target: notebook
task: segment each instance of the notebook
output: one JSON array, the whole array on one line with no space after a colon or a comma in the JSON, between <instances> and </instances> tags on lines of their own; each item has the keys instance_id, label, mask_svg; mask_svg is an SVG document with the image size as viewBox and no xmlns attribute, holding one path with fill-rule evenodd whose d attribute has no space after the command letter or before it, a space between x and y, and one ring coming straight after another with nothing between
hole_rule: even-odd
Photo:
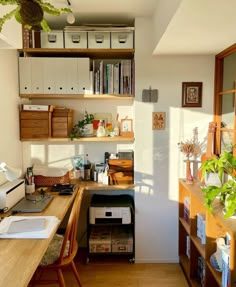
<instances>
[{"instance_id":1,"label":"notebook","mask_svg":"<svg viewBox=\"0 0 236 287\"><path fill-rule=\"evenodd\" d=\"M20 212L30 213L35 212L41 212L46 208L53 198L53 196L48 194L47 194L43 197L40 195L29 195L26 197L25 197L20 201L12 208L12 212L14 213L15 212L19 213Z\"/></svg>"}]
</instances>

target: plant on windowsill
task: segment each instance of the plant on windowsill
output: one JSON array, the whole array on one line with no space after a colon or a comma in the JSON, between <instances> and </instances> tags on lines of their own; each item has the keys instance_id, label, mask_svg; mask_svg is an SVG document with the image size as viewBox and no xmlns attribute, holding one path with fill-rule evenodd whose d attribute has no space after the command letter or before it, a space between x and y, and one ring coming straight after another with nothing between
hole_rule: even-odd
<instances>
[{"instance_id":1,"label":"plant on windowsill","mask_svg":"<svg viewBox=\"0 0 236 287\"><path fill-rule=\"evenodd\" d=\"M11 11L4 15L0 20L0 33L2 30L3 26L7 20L9 20L14 17L17 22L23 25L25 29L32 30L38 30L42 29L46 32L50 32L50 28L47 22L44 17L44 13L50 14L54 16L58 16L64 13L72 13L71 9L67 8L68 7L62 8L56 8L50 3L45 2L42 0L0 0L0 5L15 5L16 7Z\"/></svg>"},{"instance_id":2,"label":"plant on windowsill","mask_svg":"<svg viewBox=\"0 0 236 287\"><path fill-rule=\"evenodd\" d=\"M71 136L70 134L70 139L73 140L75 138L86 137L90 137L94 135L93 125L94 115L90 113L91 114L89 114L86 109L82 120L79 120L78 123L73 126Z\"/></svg>"},{"instance_id":3,"label":"plant on windowsill","mask_svg":"<svg viewBox=\"0 0 236 287\"><path fill-rule=\"evenodd\" d=\"M211 185L202 187L202 190L204 194L205 205L211 212L213 209L213 205L216 198L219 197L221 202L224 206L223 210L225 218L228 218L232 216L236 213L236 158L233 154L232 150L225 150L219 157L214 160L215 165L218 169L218 175L221 180L222 184L221 186ZM223 176L224 172L227 175L228 179L227 181L223 182ZM209 169L212 164L212 159L207 160L209 167ZM204 171L206 171L207 164L206 162Z\"/></svg>"}]
</instances>

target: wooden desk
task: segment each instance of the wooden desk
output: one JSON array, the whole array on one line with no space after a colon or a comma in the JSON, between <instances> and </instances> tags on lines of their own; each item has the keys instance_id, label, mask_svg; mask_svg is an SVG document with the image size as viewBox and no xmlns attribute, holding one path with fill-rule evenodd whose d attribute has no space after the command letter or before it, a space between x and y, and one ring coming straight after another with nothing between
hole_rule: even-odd
<instances>
[{"instance_id":1,"label":"wooden desk","mask_svg":"<svg viewBox=\"0 0 236 287\"><path fill-rule=\"evenodd\" d=\"M54 234L52 234L50 238L44 239L0 239L0 286L11 287L26 287L35 271L52 239ZM63 219L73 200L75 195L75 192L73 196L60 196L55 194L53 199L43 213L27 214L30 215L37 215L56 216L59 220Z\"/></svg>"}]
</instances>

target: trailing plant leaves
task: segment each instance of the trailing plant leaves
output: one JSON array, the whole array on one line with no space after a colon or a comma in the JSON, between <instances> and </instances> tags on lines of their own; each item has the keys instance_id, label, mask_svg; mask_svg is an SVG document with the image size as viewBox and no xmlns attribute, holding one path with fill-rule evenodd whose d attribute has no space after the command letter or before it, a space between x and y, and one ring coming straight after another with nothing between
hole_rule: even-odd
<instances>
[{"instance_id":1,"label":"trailing plant leaves","mask_svg":"<svg viewBox=\"0 0 236 287\"><path fill-rule=\"evenodd\" d=\"M18 1L16 0L0 0L0 4L3 5L18 5Z\"/></svg>"},{"instance_id":2,"label":"trailing plant leaves","mask_svg":"<svg viewBox=\"0 0 236 287\"><path fill-rule=\"evenodd\" d=\"M40 24L43 30L43 31L48 32L52 31L51 30L46 20L44 19L43 19Z\"/></svg>"},{"instance_id":3,"label":"trailing plant leaves","mask_svg":"<svg viewBox=\"0 0 236 287\"><path fill-rule=\"evenodd\" d=\"M7 20L10 20L18 11L19 13L19 7L18 7L14 9L10 12L6 14L1 18L0 19L0 33L2 30L3 26Z\"/></svg>"},{"instance_id":4,"label":"trailing plant leaves","mask_svg":"<svg viewBox=\"0 0 236 287\"><path fill-rule=\"evenodd\" d=\"M70 13L72 12L71 9L67 8L57 8L52 5L52 4L46 2L38 1L40 0L36 1L40 4L43 9L43 11L49 14L57 16L63 13Z\"/></svg>"}]
</instances>

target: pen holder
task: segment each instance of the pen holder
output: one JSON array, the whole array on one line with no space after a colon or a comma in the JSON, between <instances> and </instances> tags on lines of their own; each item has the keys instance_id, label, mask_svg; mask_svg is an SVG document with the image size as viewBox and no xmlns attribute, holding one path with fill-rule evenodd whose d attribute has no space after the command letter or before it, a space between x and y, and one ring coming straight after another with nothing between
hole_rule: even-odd
<instances>
[{"instance_id":1,"label":"pen holder","mask_svg":"<svg viewBox=\"0 0 236 287\"><path fill-rule=\"evenodd\" d=\"M25 190L26 194L31 194L35 192L35 184L34 183L30 185L25 185Z\"/></svg>"}]
</instances>

